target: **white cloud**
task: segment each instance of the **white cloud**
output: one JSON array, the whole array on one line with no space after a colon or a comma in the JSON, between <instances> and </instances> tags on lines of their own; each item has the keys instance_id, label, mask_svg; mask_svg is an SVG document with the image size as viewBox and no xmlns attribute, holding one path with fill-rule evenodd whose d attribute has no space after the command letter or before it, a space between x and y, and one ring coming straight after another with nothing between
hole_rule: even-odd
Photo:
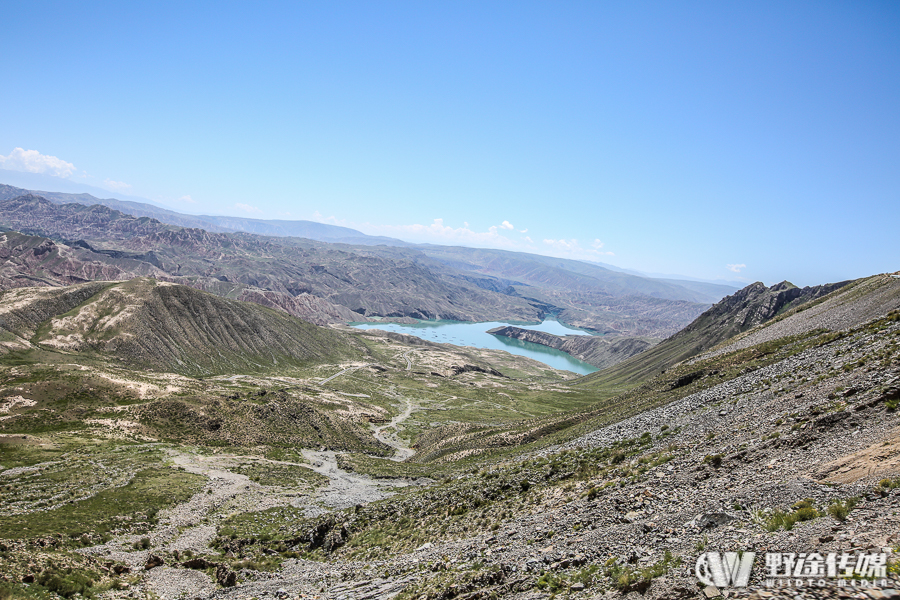
<instances>
[{"instance_id":1,"label":"white cloud","mask_svg":"<svg viewBox=\"0 0 900 600\"><path fill-rule=\"evenodd\" d=\"M554 250L556 255L570 258L581 259L595 259L601 256L614 256L613 252L601 250L604 244L599 239L595 239L592 243L590 248L584 248L579 244L578 240L573 238L569 240L563 239L544 239L543 242Z\"/></svg>"},{"instance_id":2,"label":"white cloud","mask_svg":"<svg viewBox=\"0 0 900 600\"><path fill-rule=\"evenodd\" d=\"M191 204L195 204L197 202L189 195L184 195L178 199L179 202L183 202Z\"/></svg>"},{"instance_id":3,"label":"white cloud","mask_svg":"<svg viewBox=\"0 0 900 600\"><path fill-rule=\"evenodd\" d=\"M504 224L491 226L485 231L474 231L469 223L464 221L461 227L446 225L443 218L435 218L431 224L387 225L367 223L355 223L324 216L317 210L313 215L313 219L320 222L332 223L354 228L370 235L381 235L393 237L416 243L428 243L502 249L543 254L565 258L585 260L597 260L605 256L615 256L613 252L603 250L604 244L598 239L593 240L589 248L581 247L576 239L543 239L544 245L537 244L530 236L517 234L527 232L527 228L519 233L506 220ZM511 232L516 238L507 237L507 232Z\"/></svg>"},{"instance_id":4,"label":"white cloud","mask_svg":"<svg viewBox=\"0 0 900 600\"><path fill-rule=\"evenodd\" d=\"M528 229L527 228L519 231L520 233L524 234L528 233Z\"/></svg>"},{"instance_id":5,"label":"white cloud","mask_svg":"<svg viewBox=\"0 0 900 600\"><path fill-rule=\"evenodd\" d=\"M735 273L740 273L742 269L746 268L746 264L727 264L726 267L731 271Z\"/></svg>"},{"instance_id":6,"label":"white cloud","mask_svg":"<svg viewBox=\"0 0 900 600\"><path fill-rule=\"evenodd\" d=\"M510 221L504 220L500 226L500 228L509 230L513 230L514 226L509 222Z\"/></svg>"},{"instance_id":7,"label":"white cloud","mask_svg":"<svg viewBox=\"0 0 900 600\"><path fill-rule=\"evenodd\" d=\"M490 226L487 231L480 232L471 229L468 222L464 222L462 227L454 227L444 224L443 218L437 218L430 224L392 225L352 224L348 225L362 230L371 235L385 235L418 242L426 242L444 244L458 244L485 247L497 247L526 250L520 242L511 240L501 233L501 228L507 230L502 226Z\"/></svg>"},{"instance_id":8,"label":"white cloud","mask_svg":"<svg viewBox=\"0 0 900 600\"><path fill-rule=\"evenodd\" d=\"M337 219L334 215L326 217L319 212L320 211L315 211L312 216L312 220L319 222L342 226L348 226L353 227L353 225L348 225L347 221L343 219Z\"/></svg>"},{"instance_id":9,"label":"white cloud","mask_svg":"<svg viewBox=\"0 0 900 600\"><path fill-rule=\"evenodd\" d=\"M57 177L66 178L70 176L77 170L74 165L54 156L44 155L35 150L27 150L17 147L7 156L0 155L0 168L25 172L47 174Z\"/></svg>"},{"instance_id":10,"label":"white cloud","mask_svg":"<svg viewBox=\"0 0 900 600\"><path fill-rule=\"evenodd\" d=\"M249 213L260 213L262 212L259 208L247 204L239 203L234 203L234 207L242 211Z\"/></svg>"},{"instance_id":11,"label":"white cloud","mask_svg":"<svg viewBox=\"0 0 900 600\"><path fill-rule=\"evenodd\" d=\"M131 189L133 186L124 182L118 182L110 179L106 179L103 183L107 187L115 191L126 191Z\"/></svg>"}]
</instances>

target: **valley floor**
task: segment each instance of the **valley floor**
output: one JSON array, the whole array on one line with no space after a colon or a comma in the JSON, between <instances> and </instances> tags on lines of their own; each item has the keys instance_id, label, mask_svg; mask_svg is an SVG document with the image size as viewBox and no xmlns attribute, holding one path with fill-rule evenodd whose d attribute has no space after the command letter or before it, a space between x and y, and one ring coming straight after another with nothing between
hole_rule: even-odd
<instances>
[{"instance_id":1,"label":"valley floor","mask_svg":"<svg viewBox=\"0 0 900 600\"><path fill-rule=\"evenodd\" d=\"M900 313L895 312L836 331L809 329L695 359L625 393L586 389L526 361L381 335L362 338L372 357L275 376L219 376L201 380L149 374L128 381L122 372L93 370L74 387L90 396L119 376L115 405L58 405L38 393L58 381L25 365L4 366L0 486L5 514L0 517L2 590L24 597L94 595L105 598L538 599L557 597L646 599L776 597L900 598L900 448ZM825 578L825 587L767 587L767 582L808 581L808 576L767 577L764 554L890 554L883 578ZM757 552L757 562L746 588L698 584L694 566L702 553ZM328 447L285 443L279 420L308 410L312 402L344 418L295 417L328 439ZM59 414L60 424L83 420L88 427L21 431L36 412ZM182 422L147 408L160 397L188 414ZM210 423L212 405L229 414L234 422ZM74 377L64 364L53 377Z\"/></svg>"}]
</instances>

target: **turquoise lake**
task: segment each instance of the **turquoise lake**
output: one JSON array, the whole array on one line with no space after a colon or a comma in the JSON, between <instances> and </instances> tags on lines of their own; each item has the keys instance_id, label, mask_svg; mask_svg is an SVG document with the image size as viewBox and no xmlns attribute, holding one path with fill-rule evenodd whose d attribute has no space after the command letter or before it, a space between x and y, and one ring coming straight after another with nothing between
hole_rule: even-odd
<instances>
[{"instance_id":1,"label":"turquoise lake","mask_svg":"<svg viewBox=\"0 0 900 600\"><path fill-rule=\"evenodd\" d=\"M380 329L415 336L428 341L481 348L503 350L539 361L556 369L567 370L583 375L595 372L596 368L565 353L541 345L505 337L491 335L485 332L493 328L508 325L560 335L590 335L589 332L569 327L555 320L548 319L539 324L525 325L513 323L497 322L472 323L447 321L421 322L416 324L376 323L358 323L350 325L359 329Z\"/></svg>"}]
</instances>

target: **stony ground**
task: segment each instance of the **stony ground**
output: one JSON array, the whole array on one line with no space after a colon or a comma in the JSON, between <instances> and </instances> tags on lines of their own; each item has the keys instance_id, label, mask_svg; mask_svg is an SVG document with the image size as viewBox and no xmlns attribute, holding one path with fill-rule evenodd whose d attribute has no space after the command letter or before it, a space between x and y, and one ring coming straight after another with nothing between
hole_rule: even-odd
<instances>
[{"instance_id":1,"label":"stony ground","mask_svg":"<svg viewBox=\"0 0 900 600\"><path fill-rule=\"evenodd\" d=\"M674 382L689 392L674 402L595 430L569 442L523 455L503 454L432 479L378 478L340 468L335 452L309 449L294 461L255 457L256 468L301 467L320 477L303 486L267 485L242 474L247 457L170 448L171 467L206 477L206 485L189 500L164 513L148 535L118 535L106 543L79 549L80 554L130 568L128 588L103 592L108 598L319 598L323 599L428 598L502 598L534 600L556 597L649 600L688 598L900 598L897 567L880 587L840 586L836 579L816 588L766 587L763 565L758 563L747 589L713 588L698 583L693 568L701 553L734 551L816 553L897 552L900 547L900 318L860 322L839 333L803 337L810 329L793 331L796 341L772 347L732 377L726 352L693 361L691 377ZM399 416L373 430L403 458L411 452L396 429L423 408L405 392L394 398ZM222 534L244 514L256 514L274 535ZM404 368L415 370L417 353L397 352Z\"/></svg>"},{"instance_id":2,"label":"stony ground","mask_svg":"<svg viewBox=\"0 0 900 600\"><path fill-rule=\"evenodd\" d=\"M754 572L750 591L704 589L693 575L694 562L701 551L810 552L879 552L900 547L900 412L888 408L900 382L900 367L893 352L900 339L900 326L895 322L875 332L862 327L831 343L811 347L773 364L712 385L672 403L523 459L530 465L600 450L631 440L645 440L620 464L631 469L582 479L536 482L525 501L495 528L473 526L467 533L440 534L413 550L353 560L340 548L312 559L285 558L276 571L236 569L234 586L220 587L215 569L188 569L172 559L175 551L211 556L217 523L232 513L288 504L311 507L306 516L366 503L389 495L392 485L409 485L404 479L388 483L338 469L333 452L306 451L307 465L329 478L329 485L293 498L228 470L228 459L173 454L174 465L209 478L207 488L167 514L150 537L151 548L135 552L129 537L81 551L120 561L142 575L130 589L107 594L120 597L311 598L386 598L398 595L432 598L547 598L556 595L584 598L628 596L631 600L704 596L854 597L887 598L895 591L851 588L766 589L761 567ZM624 587L603 576L587 574L591 567L637 571L665 565L659 576ZM776 510L789 514L805 500L817 515L788 529L771 527ZM829 507L854 499L847 515L829 514ZM144 570L151 555L160 556L166 564ZM456 476L460 482L476 481L482 474L470 473ZM404 494L402 502L415 502L416 495ZM494 467L509 470L513 463L505 462ZM895 574L889 586L900 587Z\"/></svg>"}]
</instances>

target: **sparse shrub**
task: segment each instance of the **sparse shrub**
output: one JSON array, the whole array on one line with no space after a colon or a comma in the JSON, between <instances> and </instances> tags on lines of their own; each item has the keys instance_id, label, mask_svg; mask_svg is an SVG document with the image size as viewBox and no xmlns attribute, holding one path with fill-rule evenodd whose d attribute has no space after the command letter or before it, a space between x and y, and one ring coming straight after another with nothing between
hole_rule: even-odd
<instances>
[{"instance_id":1,"label":"sparse shrub","mask_svg":"<svg viewBox=\"0 0 900 600\"><path fill-rule=\"evenodd\" d=\"M834 518L840 521L844 521L858 502L858 498L855 497L844 500L834 500L827 509L827 513Z\"/></svg>"},{"instance_id":2,"label":"sparse shrub","mask_svg":"<svg viewBox=\"0 0 900 600\"><path fill-rule=\"evenodd\" d=\"M673 556L667 549L663 558L649 567L641 569L636 569L628 565L623 566L614 564L607 569L607 574L612 581L613 586L621 591L632 591L646 589L652 579L663 575L673 568L680 566L681 559Z\"/></svg>"},{"instance_id":3,"label":"sparse shrub","mask_svg":"<svg viewBox=\"0 0 900 600\"><path fill-rule=\"evenodd\" d=\"M892 479L887 478L883 479L879 482L879 488L883 490L889 490L894 489L900 487L900 477Z\"/></svg>"},{"instance_id":4,"label":"sparse shrub","mask_svg":"<svg viewBox=\"0 0 900 600\"><path fill-rule=\"evenodd\" d=\"M703 464L710 464L714 468L718 468L721 466L723 459L723 454L714 454L712 455L706 455L703 460Z\"/></svg>"},{"instance_id":5,"label":"sparse shrub","mask_svg":"<svg viewBox=\"0 0 900 600\"><path fill-rule=\"evenodd\" d=\"M65 598L71 598L76 595L81 595L87 597L93 597L92 591L93 581L91 578L84 574L67 569L66 571L47 570L43 572L36 578L36 582L51 591Z\"/></svg>"},{"instance_id":6,"label":"sparse shrub","mask_svg":"<svg viewBox=\"0 0 900 600\"><path fill-rule=\"evenodd\" d=\"M812 520L820 516L820 514L814 508L810 507L804 507L795 511L794 514L795 521L799 522Z\"/></svg>"},{"instance_id":7,"label":"sparse shrub","mask_svg":"<svg viewBox=\"0 0 900 600\"><path fill-rule=\"evenodd\" d=\"M794 512L786 512L779 510L770 513L766 511L758 509L751 512L751 520L759 525L768 532L774 532L782 529L790 531L797 522L809 521L822 516L813 506L813 500L808 498L795 503L792 507Z\"/></svg>"},{"instance_id":8,"label":"sparse shrub","mask_svg":"<svg viewBox=\"0 0 900 600\"><path fill-rule=\"evenodd\" d=\"M137 550L145 550L150 548L151 543L149 537L144 537L137 541L133 543L133 548Z\"/></svg>"}]
</instances>

